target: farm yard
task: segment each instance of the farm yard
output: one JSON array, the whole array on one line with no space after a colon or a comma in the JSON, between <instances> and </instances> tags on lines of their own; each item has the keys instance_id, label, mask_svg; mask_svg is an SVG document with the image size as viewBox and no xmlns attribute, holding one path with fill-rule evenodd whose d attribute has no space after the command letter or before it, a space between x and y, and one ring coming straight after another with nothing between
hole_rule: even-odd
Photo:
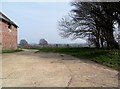
<instances>
[{"instance_id":1,"label":"farm yard","mask_svg":"<svg viewBox=\"0 0 120 89\"><path fill-rule=\"evenodd\" d=\"M111 87L112 89L120 87L120 9L120 2L110 2L110 0L107 0L103 3L102 0L90 0L90 2L83 2L84 0L80 2L75 0L62 3L55 2L32 2L34 3L28 2L24 2L20 3L18 2L12 3L0 3L2 8L0 8L0 69L0 87L18 87L18 89L21 87L62 87L66 89L73 87L85 87L81 89L85 89L87 87L95 87L93 88L100 87L104 87L107 89ZM4 2L8 2L7 0Z\"/></svg>"}]
</instances>

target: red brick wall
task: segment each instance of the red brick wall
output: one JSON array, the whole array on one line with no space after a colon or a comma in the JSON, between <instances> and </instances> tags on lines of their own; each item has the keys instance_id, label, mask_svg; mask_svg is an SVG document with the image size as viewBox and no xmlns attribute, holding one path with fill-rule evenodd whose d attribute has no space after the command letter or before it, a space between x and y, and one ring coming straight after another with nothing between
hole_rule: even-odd
<instances>
[{"instance_id":1,"label":"red brick wall","mask_svg":"<svg viewBox=\"0 0 120 89\"><path fill-rule=\"evenodd\" d=\"M0 20L0 51L2 48L1 49L2 46L2 25Z\"/></svg>"},{"instance_id":2,"label":"red brick wall","mask_svg":"<svg viewBox=\"0 0 120 89\"><path fill-rule=\"evenodd\" d=\"M2 37L0 37L2 41L1 40L2 48L3 49L5 50L6 49L17 49L17 27L16 29L13 25L10 30L8 27L9 25L7 23L0 21L0 36Z\"/></svg>"}]
</instances>

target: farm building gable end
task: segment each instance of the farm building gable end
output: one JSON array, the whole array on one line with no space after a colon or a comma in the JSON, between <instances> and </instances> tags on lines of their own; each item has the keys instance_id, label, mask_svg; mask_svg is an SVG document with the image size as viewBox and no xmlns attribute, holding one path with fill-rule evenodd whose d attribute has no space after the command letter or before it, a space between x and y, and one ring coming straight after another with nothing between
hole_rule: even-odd
<instances>
[{"instance_id":1,"label":"farm building gable end","mask_svg":"<svg viewBox=\"0 0 120 89\"><path fill-rule=\"evenodd\" d=\"M3 50L16 49L17 49L17 31L18 25L17 25L12 21L5 15L1 12L0 13L0 44Z\"/></svg>"}]
</instances>

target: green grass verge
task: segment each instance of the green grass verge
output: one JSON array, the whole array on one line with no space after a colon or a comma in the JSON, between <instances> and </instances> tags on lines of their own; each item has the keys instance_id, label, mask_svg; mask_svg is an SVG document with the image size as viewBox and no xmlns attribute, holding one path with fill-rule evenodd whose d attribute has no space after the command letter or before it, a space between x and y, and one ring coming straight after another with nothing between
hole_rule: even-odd
<instances>
[{"instance_id":1,"label":"green grass verge","mask_svg":"<svg viewBox=\"0 0 120 89\"><path fill-rule=\"evenodd\" d=\"M0 53L13 53L23 51L22 49L17 49L15 50L4 50L0 51Z\"/></svg>"},{"instance_id":2,"label":"green grass verge","mask_svg":"<svg viewBox=\"0 0 120 89\"><path fill-rule=\"evenodd\" d=\"M109 50L103 49L89 48L39 48L39 50L38 48L39 52L50 52L61 53L70 55L86 60L91 60L100 64L103 64L104 65L115 69L118 70L120 69L120 54L119 56L120 50Z\"/></svg>"}]
</instances>

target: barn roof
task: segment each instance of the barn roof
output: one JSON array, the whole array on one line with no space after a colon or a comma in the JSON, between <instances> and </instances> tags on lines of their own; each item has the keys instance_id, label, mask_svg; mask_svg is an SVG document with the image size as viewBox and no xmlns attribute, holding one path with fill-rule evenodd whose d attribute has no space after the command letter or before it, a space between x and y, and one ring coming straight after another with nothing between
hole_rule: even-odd
<instances>
[{"instance_id":1,"label":"barn roof","mask_svg":"<svg viewBox=\"0 0 120 89\"><path fill-rule=\"evenodd\" d=\"M15 26L17 28L19 26L17 25L12 21L5 15L1 12L0 13L0 20L2 20L10 24Z\"/></svg>"}]
</instances>

